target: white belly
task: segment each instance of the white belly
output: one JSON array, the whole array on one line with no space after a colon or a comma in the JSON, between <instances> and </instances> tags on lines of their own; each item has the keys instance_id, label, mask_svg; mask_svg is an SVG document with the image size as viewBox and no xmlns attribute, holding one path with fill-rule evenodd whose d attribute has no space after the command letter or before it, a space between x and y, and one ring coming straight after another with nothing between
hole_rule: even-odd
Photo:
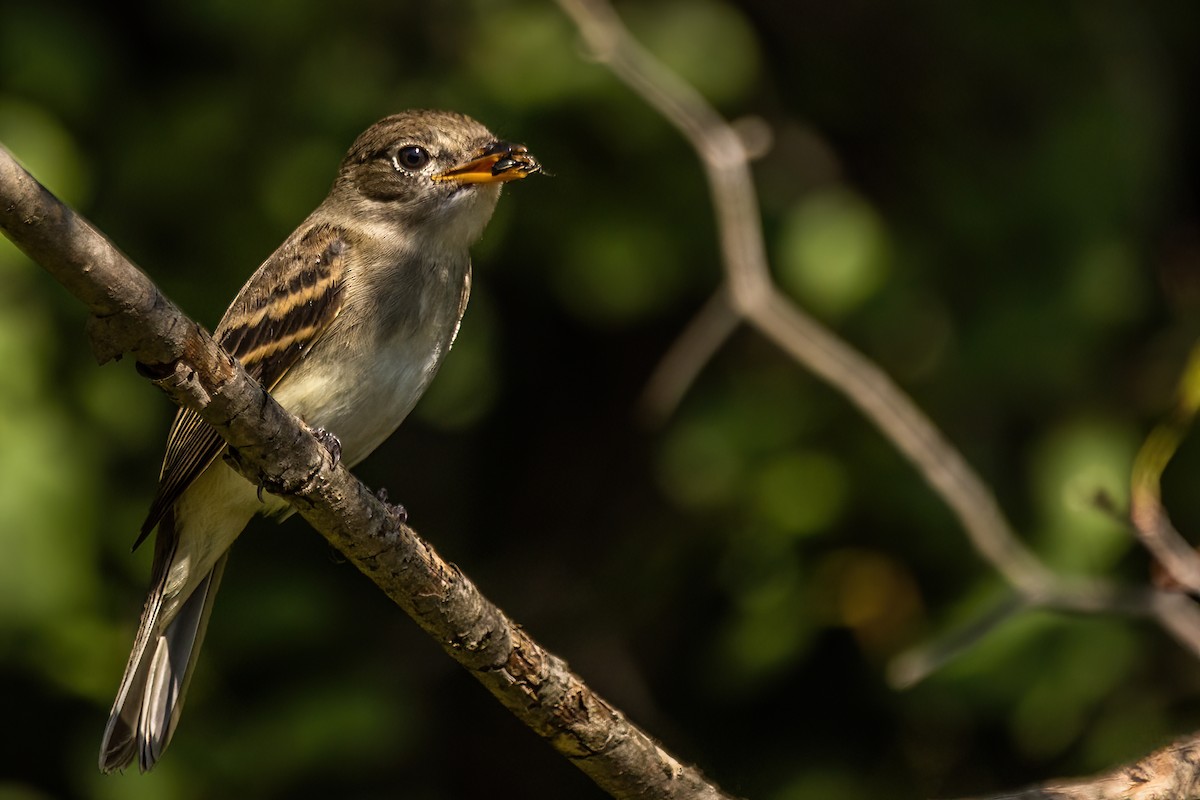
<instances>
[{"instance_id":1,"label":"white belly","mask_svg":"<svg viewBox=\"0 0 1200 800\"><path fill-rule=\"evenodd\" d=\"M342 446L342 458L350 467L362 460L393 432L411 411L435 374L450 344L439 337L429 336L389 342L373 353L355 352L341 347L325 357L298 365L272 393L282 406L298 416L312 427L322 428L338 437Z\"/></svg>"}]
</instances>

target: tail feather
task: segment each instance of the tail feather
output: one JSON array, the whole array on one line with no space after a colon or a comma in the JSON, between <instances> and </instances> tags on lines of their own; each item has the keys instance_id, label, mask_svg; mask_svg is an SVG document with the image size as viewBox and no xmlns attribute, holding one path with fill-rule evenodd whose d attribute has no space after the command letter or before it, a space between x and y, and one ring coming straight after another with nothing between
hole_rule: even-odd
<instances>
[{"instance_id":1,"label":"tail feather","mask_svg":"<svg viewBox=\"0 0 1200 800\"><path fill-rule=\"evenodd\" d=\"M165 751L177 724L228 556L227 552L218 561L180 608L178 614L163 627L160 622L164 581L157 582L146 603L135 644L103 736L99 761L101 771L107 773L125 768L137 757L141 772L149 771Z\"/></svg>"},{"instance_id":2,"label":"tail feather","mask_svg":"<svg viewBox=\"0 0 1200 800\"><path fill-rule=\"evenodd\" d=\"M262 503L254 486L221 462L216 462L196 478L159 520L154 545L151 586L132 651L104 733L99 758L100 770L106 772L122 769L137 760L143 773L153 767L167 746L177 724L226 561L229 549L253 514L287 505L270 498L267 506Z\"/></svg>"}]
</instances>

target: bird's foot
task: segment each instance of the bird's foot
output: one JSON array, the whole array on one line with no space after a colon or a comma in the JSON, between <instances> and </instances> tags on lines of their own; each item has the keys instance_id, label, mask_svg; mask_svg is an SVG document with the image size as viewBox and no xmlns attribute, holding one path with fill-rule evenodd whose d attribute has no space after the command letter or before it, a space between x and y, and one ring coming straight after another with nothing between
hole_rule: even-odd
<instances>
[{"instance_id":1,"label":"bird's foot","mask_svg":"<svg viewBox=\"0 0 1200 800\"><path fill-rule=\"evenodd\" d=\"M311 428L310 426L309 431L317 440L329 453L332 459L332 466L337 467L341 461L342 447L340 440L331 432L323 428Z\"/></svg>"},{"instance_id":2,"label":"bird's foot","mask_svg":"<svg viewBox=\"0 0 1200 800\"><path fill-rule=\"evenodd\" d=\"M398 524L402 525L407 523L408 519L408 513L405 507L400 504L393 504L389 502L386 488L381 488L376 492L376 496L385 507Z\"/></svg>"}]
</instances>

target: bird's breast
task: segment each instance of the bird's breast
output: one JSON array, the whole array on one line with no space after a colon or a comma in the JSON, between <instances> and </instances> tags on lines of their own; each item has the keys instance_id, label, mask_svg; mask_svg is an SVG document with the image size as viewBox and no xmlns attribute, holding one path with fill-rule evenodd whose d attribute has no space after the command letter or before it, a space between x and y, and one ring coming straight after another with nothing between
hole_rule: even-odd
<instances>
[{"instance_id":1,"label":"bird's breast","mask_svg":"<svg viewBox=\"0 0 1200 800\"><path fill-rule=\"evenodd\" d=\"M388 271L373 269L365 280L363 272L349 275L347 305L327 333L272 392L278 401L312 427L325 428L341 440L343 459L351 466L367 456L402 423L434 377L452 343L465 308L470 282L469 260L464 253L462 260L398 264Z\"/></svg>"}]
</instances>

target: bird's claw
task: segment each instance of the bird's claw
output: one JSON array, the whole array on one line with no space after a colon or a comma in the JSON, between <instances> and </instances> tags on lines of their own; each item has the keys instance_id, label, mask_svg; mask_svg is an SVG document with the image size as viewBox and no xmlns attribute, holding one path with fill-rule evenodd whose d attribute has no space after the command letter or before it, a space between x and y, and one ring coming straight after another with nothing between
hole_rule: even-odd
<instances>
[{"instance_id":1,"label":"bird's claw","mask_svg":"<svg viewBox=\"0 0 1200 800\"><path fill-rule=\"evenodd\" d=\"M405 507L400 504L393 504L389 502L386 487L382 487L376 492L376 496L385 507L396 522L401 525L406 524L408 520L408 513Z\"/></svg>"},{"instance_id":2,"label":"bird's claw","mask_svg":"<svg viewBox=\"0 0 1200 800\"><path fill-rule=\"evenodd\" d=\"M309 428L310 432L314 437L328 452L332 459L332 466L337 467L341 461L342 449L341 443L337 436L323 428Z\"/></svg>"}]
</instances>

